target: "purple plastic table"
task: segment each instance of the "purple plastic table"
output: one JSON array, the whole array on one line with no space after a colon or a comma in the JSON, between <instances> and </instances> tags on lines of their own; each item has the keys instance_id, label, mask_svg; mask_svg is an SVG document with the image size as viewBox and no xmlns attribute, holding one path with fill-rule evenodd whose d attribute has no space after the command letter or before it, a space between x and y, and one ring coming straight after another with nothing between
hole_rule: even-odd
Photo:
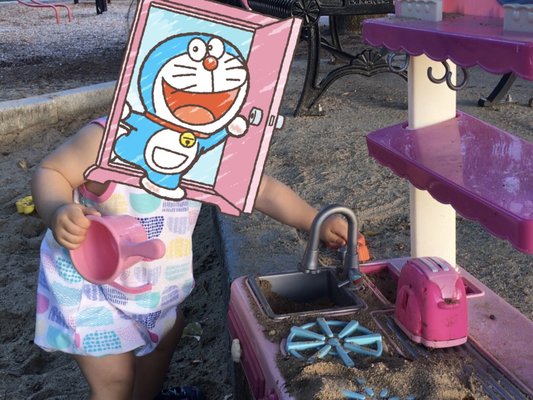
<instances>
[{"instance_id":1,"label":"purple plastic table","mask_svg":"<svg viewBox=\"0 0 533 400\"><path fill-rule=\"evenodd\" d=\"M533 144L500 130L464 113L460 113L457 118L420 129L407 129L405 123L389 127L372 133L367 136L367 142L370 154L382 164L388 166L398 175L406 178L417 188L429 191L436 200L450 205L466 218L478 221L494 235L503 239L509 240L514 247L525 253L533 253Z\"/></svg>"},{"instance_id":2,"label":"purple plastic table","mask_svg":"<svg viewBox=\"0 0 533 400\"><path fill-rule=\"evenodd\" d=\"M508 240L519 250L533 254L533 181L532 166L533 143L521 141L504 132L462 113L458 120L427 130L431 132L446 127L442 133L449 140L461 140L462 146L440 146L433 140L419 140L418 145L426 148L422 152L397 154L394 162L389 157L398 150L397 142L390 140L390 129L395 130L407 140L426 137L424 133L411 133L400 126L377 132L368 136L368 144L370 153L419 188L428 189L436 179L446 183L446 194L438 195L444 203L450 203L466 217L477 220L492 233ZM365 40L375 46L383 46L393 51L403 50L413 57L423 54L436 61L450 60L462 67L478 66L492 73L503 74L511 72L527 80L533 80L533 34L509 32L503 32L502 19L481 17L452 15L440 22L426 21L396 17L368 20L364 22L363 35ZM442 159L441 151L451 152L455 149L458 153L445 156L464 159L462 163L455 166L461 170L452 172L452 176L428 166L428 147L432 149L432 163L438 164L437 160ZM410 173L425 167L427 180L425 188L419 185L420 172ZM455 177L457 173L470 179L461 181ZM477 168L483 168L486 174L476 173ZM407 163L417 168L405 169ZM457 131L457 126L462 126L462 134Z\"/></svg>"},{"instance_id":3,"label":"purple plastic table","mask_svg":"<svg viewBox=\"0 0 533 400\"><path fill-rule=\"evenodd\" d=\"M533 34L514 32L504 32L502 20L498 18L453 15L445 18L440 22L416 20L398 17L392 17L368 20L364 21L363 34L364 40L376 47L383 46L392 51L398 51L402 50L413 56L424 54L436 61L451 60L456 64L463 67L479 66L489 72L499 75L512 72L526 80L533 80Z\"/></svg>"}]
</instances>

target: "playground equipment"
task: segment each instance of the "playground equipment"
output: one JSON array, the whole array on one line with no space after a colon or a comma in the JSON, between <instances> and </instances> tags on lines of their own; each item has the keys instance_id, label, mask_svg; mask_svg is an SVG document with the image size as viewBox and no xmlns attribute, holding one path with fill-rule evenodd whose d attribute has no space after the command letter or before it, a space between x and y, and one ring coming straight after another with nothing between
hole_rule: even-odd
<instances>
[{"instance_id":1,"label":"playground equipment","mask_svg":"<svg viewBox=\"0 0 533 400\"><path fill-rule=\"evenodd\" d=\"M456 66L464 69L463 80L468 76L466 69L476 65L494 74L506 74L511 72L524 79L533 80L533 30L519 32L506 29L503 22L504 8L494 0L443 2L443 21L403 18L396 16L364 21L363 38L373 46L384 46L392 52L403 50L410 56L408 68L409 101L408 121L368 134L367 140L370 156L411 182L411 248L413 257L437 256L456 266L455 212L480 223L489 233L509 241L518 251L533 254L533 206L531 202L533 183L533 144L456 110L456 91L461 85L456 82ZM483 288L484 294L468 300L469 338L497 364L514 376L515 380L529 395L533 394L533 349L528 338L533 331L533 323L488 289ZM495 148L503 149L496 158ZM530 12L532 5L521 5ZM507 337L505 345L501 344L501 337ZM521 149L517 153L512 150L516 145ZM491 319L486 310L491 310Z\"/></svg>"},{"instance_id":2,"label":"playground equipment","mask_svg":"<svg viewBox=\"0 0 533 400\"><path fill-rule=\"evenodd\" d=\"M526 399L533 396L533 347L531 343L533 323L456 263L455 212L478 222L490 233L511 243L519 251L533 255L533 174L533 144L466 114L456 110L456 93L467 81L469 67L478 66L492 73L502 75L512 73L524 79L533 80L533 30L516 32L503 27L504 8L494 0L467 1L407 0L412 6L420 8L419 15L390 15L384 18L365 20L362 37L375 47L384 47L390 52L405 51L410 57L405 66L408 76L409 104L408 121L368 134L367 142L370 155L411 183L411 258L384 260L358 265L366 287L373 293L357 310L343 310L344 305L337 305L335 319L369 314L398 353L408 359L443 354L449 358L473 359L472 367L487 396L492 399ZM232 284L228 320L231 338L239 340L242 352L237 364L237 377L244 377L249 398L266 400L293 399L278 367L280 344L265 335L264 321L261 316L266 292L258 294L250 283L267 277L238 277ZM323 310L316 308L306 312L305 317L321 317ZM424 7L429 4L437 7L424 17ZM438 13L438 3L442 3L443 16ZM464 72L457 79L457 66ZM453 321L452 327L441 323Z\"/></svg>"},{"instance_id":3,"label":"playground equipment","mask_svg":"<svg viewBox=\"0 0 533 400\"><path fill-rule=\"evenodd\" d=\"M64 8L67 14L68 22L72 22L73 18L72 12L70 7L66 4L52 3L47 3L36 0L17 0L19 4L30 7L39 8L50 8L54 11L56 19L56 23L59 24L61 20L59 9Z\"/></svg>"}]
</instances>

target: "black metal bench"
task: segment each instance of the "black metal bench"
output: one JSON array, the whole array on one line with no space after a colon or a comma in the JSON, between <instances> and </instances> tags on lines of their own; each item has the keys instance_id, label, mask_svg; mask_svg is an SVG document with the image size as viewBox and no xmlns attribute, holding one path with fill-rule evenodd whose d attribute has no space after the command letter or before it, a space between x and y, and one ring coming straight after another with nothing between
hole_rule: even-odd
<instances>
[{"instance_id":1,"label":"black metal bench","mask_svg":"<svg viewBox=\"0 0 533 400\"><path fill-rule=\"evenodd\" d=\"M478 101L478 106L483 107L490 107L494 105L507 103L511 101L511 97L508 93L515 81L517 77L514 73L507 73L502 76L500 80L490 94L486 97L481 97ZM533 98L530 98L528 102L529 106L533 108Z\"/></svg>"},{"instance_id":2,"label":"black metal bench","mask_svg":"<svg viewBox=\"0 0 533 400\"><path fill-rule=\"evenodd\" d=\"M281 18L293 16L303 18L303 28L302 37L306 39L308 47L306 74L301 94L294 115L321 115L322 111L318 101L331 84L340 78L349 74L357 74L369 77L380 73L389 72L397 73L406 79L406 72L392 71L387 64L384 53L370 47L355 55L347 52L342 47L339 35L339 23L341 17L350 16L384 14L394 12L393 0L247 0L248 7L253 10L268 15ZM341 65L330 71L321 79L319 64L321 47L333 55L337 60L342 61ZM322 36L319 27L319 19L322 15L329 17L330 41Z\"/></svg>"}]
</instances>

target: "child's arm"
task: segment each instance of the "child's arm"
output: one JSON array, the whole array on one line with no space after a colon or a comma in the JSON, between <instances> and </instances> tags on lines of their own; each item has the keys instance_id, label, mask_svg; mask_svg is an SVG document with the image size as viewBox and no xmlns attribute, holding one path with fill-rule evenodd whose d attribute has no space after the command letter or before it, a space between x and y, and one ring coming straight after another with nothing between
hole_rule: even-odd
<instances>
[{"instance_id":1,"label":"child's arm","mask_svg":"<svg viewBox=\"0 0 533 400\"><path fill-rule=\"evenodd\" d=\"M82 129L70 139L45 158L33 173L31 186L33 198L39 214L44 221L52 230L56 239L60 244L68 249L73 249L78 247L84 239L90 222L84 215L99 213L95 210L73 203L73 190L85 182L84 171L95 163L103 130L99 125L91 124Z\"/></svg>"},{"instance_id":2,"label":"child's arm","mask_svg":"<svg viewBox=\"0 0 533 400\"><path fill-rule=\"evenodd\" d=\"M264 176L260 185L255 205L256 209L280 222L301 230L309 231L313 221L318 211L311 206L287 186L273 178L268 176ZM320 233L320 237L325 244L330 247L337 248L346 244L348 233L348 225L345 219L338 216L332 216L326 220Z\"/></svg>"}]
</instances>

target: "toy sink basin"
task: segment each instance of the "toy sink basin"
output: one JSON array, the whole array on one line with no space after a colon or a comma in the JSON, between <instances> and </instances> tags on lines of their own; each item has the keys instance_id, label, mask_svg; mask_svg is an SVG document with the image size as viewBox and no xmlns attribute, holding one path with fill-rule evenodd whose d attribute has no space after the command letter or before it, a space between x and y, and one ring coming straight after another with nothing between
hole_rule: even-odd
<instances>
[{"instance_id":1,"label":"toy sink basin","mask_svg":"<svg viewBox=\"0 0 533 400\"><path fill-rule=\"evenodd\" d=\"M307 274L299 271L259 276L248 276L248 283L250 288L263 312L271 318L278 319L287 318L293 316L328 315L339 315L355 311L364 307L364 303L350 289L350 285L339 287L339 281L333 271L325 270L315 274Z\"/></svg>"}]
</instances>

